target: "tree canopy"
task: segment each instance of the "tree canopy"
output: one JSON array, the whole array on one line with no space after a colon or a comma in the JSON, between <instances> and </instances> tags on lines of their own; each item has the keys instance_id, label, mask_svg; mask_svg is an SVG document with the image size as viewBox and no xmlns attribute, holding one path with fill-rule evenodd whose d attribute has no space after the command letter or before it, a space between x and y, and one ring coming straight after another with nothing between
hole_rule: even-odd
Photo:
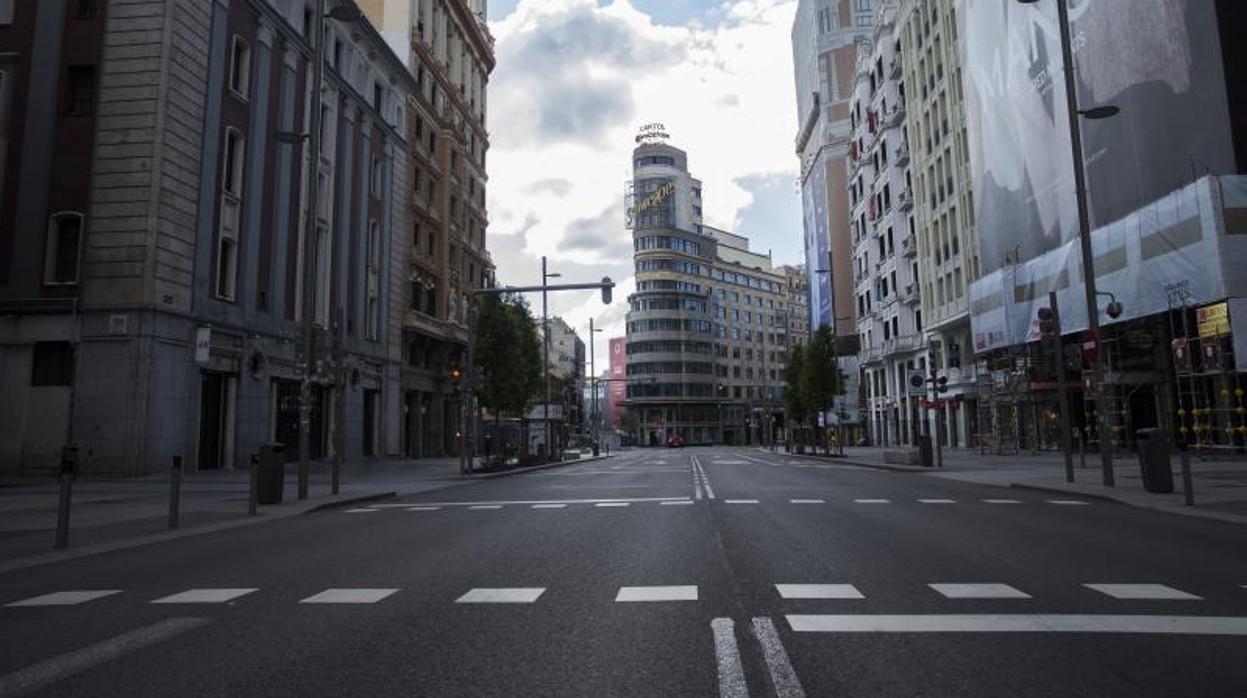
<instances>
[{"instance_id":1,"label":"tree canopy","mask_svg":"<svg viewBox=\"0 0 1247 698\"><path fill-rule=\"evenodd\" d=\"M798 423L804 421L810 414L830 409L836 397L845 393L846 380L837 363L837 350L835 338L828 326L819 328L805 346L793 346L790 350L783 378L785 383L784 400L788 419Z\"/></svg>"},{"instance_id":2,"label":"tree canopy","mask_svg":"<svg viewBox=\"0 0 1247 698\"><path fill-rule=\"evenodd\" d=\"M517 296L500 296L489 294L482 297L477 313L474 352L473 358L478 378L475 385L478 398L483 407L497 414L507 413L519 416L524 415L535 397L543 391L540 341L535 322L525 302Z\"/></svg>"}]
</instances>

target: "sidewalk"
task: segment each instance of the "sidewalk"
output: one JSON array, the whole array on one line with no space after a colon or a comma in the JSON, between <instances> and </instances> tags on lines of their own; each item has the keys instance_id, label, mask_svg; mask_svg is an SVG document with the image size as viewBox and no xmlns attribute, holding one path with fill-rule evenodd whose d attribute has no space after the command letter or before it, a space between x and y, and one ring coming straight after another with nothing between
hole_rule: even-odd
<instances>
[{"instance_id":1,"label":"sidewalk","mask_svg":"<svg viewBox=\"0 0 1247 698\"><path fill-rule=\"evenodd\" d=\"M50 480L0 482L0 573L63 559L296 516L320 509L447 488L489 478L594 460L585 456L578 460L499 472L460 476L458 457L346 464L343 469L339 496L330 496L330 464L314 462L309 480L309 498L300 502L297 497L297 463L286 464L282 504L259 506L257 517L248 516L249 471L185 472L181 483L179 529L168 530L170 478L167 474L120 480L80 480L73 483L69 541L68 549L53 551L59 498L59 483Z\"/></svg>"},{"instance_id":2,"label":"sidewalk","mask_svg":"<svg viewBox=\"0 0 1247 698\"><path fill-rule=\"evenodd\" d=\"M1172 494L1155 494L1144 491L1137 457L1134 453L1115 454L1113 471L1116 487L1104 487L1099 456L1094 453L1087 454L1085 467L1081 467L1078 455L1073 456L1075 483L1066 483L1063 453L1045 452L1038 454L997 455L964 450L943 450L943 469L885 463L882 455L891 447L872 448L846 448L844 456L834 460L857 465L900 472L908 472L973 483L1070 494L1107 499L1134 506L1237 523L1247 523L1247 460L1199 460L1192 457L1191 466L1195 505L1186 507L1178 455L1171 456L1175 488Z\"/></svg>"}]
</instances>

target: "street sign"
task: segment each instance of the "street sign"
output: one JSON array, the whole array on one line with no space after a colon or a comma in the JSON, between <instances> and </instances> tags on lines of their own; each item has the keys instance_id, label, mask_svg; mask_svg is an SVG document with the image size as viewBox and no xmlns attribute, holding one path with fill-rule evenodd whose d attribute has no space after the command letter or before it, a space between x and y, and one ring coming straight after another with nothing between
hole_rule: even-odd
<instances>
[{"instance_id":1,"label":"street sign","mask_svg":"<svg viewBox=\"0 0 1247 698\"><path fill-rule=\"evenodd\" d=\"M921 371L910 371L907 382L908 388L910 394L920 394L925 392L926 382L925 374Z\"/></svg>"},{"instance_id":2,"label":"street sign","mask_svg":"<svg viewBox=\"0 0 1247 698\"><path fill-rule=\"evenodd\" d=\"M1085 363L1092 364L1097 360L1099 348L1098 347L1098 333L1088 330L1083 333L1082 340L1082 344L1083 358Z\"/></svg>"}]
</instances>

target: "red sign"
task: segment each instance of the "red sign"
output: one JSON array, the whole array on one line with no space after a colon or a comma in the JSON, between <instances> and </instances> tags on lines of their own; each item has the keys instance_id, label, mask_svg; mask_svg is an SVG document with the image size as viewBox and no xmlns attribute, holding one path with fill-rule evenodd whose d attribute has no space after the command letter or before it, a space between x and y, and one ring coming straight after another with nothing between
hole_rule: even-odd
<instances>
[{"instance_id":1,"label":"red sign","mask_svg":"<svg viewBox=\"0 0 1247 698\"><path fill-rule=\"evenodd\" d=\"M1094 363L1098 357L1098 333L1090 330L1083 332L1082 341L1082 355L1085 363Z\"/></svg>"}]
</instances>

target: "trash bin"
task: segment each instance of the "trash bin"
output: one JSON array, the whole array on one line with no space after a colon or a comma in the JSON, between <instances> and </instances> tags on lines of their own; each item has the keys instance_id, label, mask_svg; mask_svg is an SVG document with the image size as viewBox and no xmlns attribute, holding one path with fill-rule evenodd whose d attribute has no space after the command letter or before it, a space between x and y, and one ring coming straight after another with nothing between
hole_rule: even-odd
<instances>
[{"instance_id":1,"label":"trash bin","mask_svg":"<svg viewBox=\"0 0 1247 698\"><path fill-rule=\"evenodd\" d=\"M278 504L283 501L285 461L284 454L284 443L266 443L261 445L258 456L257 498L258 504Z\"/></svg>"},{"instance_id":2,"label":"trash bin","mask_svg":"<svg viewBox=\"0 0 1247 698\"><path fill-rule=\"evenodd\" d=\"M1150 493L1174 493L1174 485L1168 446L1164 432L1158 428L1145 428L1136 431L1137 449L1144 489Z\"/></svg>"},{"instance_id":3,"label":"trash bin","mask_svg":"<svg viewBox=\"0 0 1247 698\"><path fill-rule=\"evenodd\" d=\"M934 455L931 435L918 435L917 441L920 457L920 462L923 467L934 467Z\"/></svg>"}]
</instances>

